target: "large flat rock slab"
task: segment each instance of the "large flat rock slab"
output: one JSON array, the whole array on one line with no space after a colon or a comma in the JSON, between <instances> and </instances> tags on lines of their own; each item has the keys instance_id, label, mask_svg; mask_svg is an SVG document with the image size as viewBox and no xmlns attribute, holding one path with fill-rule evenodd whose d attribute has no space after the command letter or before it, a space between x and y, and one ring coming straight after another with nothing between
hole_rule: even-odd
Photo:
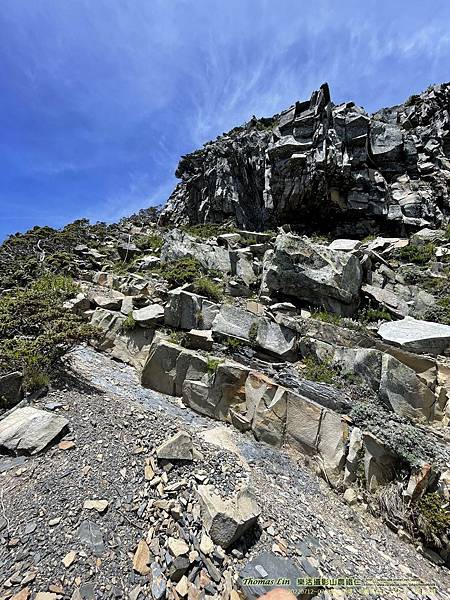
<instances>
[{"instance_id":1,"label":"large flat rock slab","mask_svg":"<svg viewBox=\"0 0 450 600\"><path fill-rule=\"evenodd\" d=\"M406 317L402 320L383 323L378 329L378 333L385 342L398 346L407 350L419 353L425 353L434 355L443 354L450 350L450 326L437 323L420 320L415 319L411 317Z\"/></svg>"},{"instance_id":2,"label":"large flat rock slab","mask_svg":"<svg viewBox=\"0 0 450 600\"><path fill-rule=\"evenodd\" d=\"M39 452L49 445L57 436L59 436L68 425L68 420L61 416L27 406L14 411L4 419L0 421L0 449L19 454L35 454Z\"/></svg>"}]
</instances>

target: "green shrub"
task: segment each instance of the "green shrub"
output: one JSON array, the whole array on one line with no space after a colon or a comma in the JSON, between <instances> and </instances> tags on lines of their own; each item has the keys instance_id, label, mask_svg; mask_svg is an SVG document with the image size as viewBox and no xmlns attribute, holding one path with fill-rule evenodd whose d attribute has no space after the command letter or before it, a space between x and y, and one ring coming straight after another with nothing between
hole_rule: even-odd
<instances>
[{"instance_id":1,"label":"green shrub","mask_svg":"<svg viewBox=\"0 0 450 600\"><path fill-rule=\"evenodd\" d=\"M130 312L122 323L121 328L124 331L130 331L136 328L137 324L137 323L132 314L132 312Z\"/></svg>"},{"instance_id":2,"label":"green shrub","mask_svg":"<svg viewBox=\"0 0 450 600\"><path fill-rule=\"evenodd\" d=\"M335 379L338 375L338 373L332 366L330 360L317 361L314 357L310 356L303 359L303 374L307 380L325 383L332 384Z\"/></svg>"},{"instance_id":3,"label":"green shrub","mask_svg":"<svg viewBox=\"0 0 450 600\"><path fill-rule=\"evenodd\" d=\"M159 269L161 274L171 286L180 286L187 283L191 283L196 279L197 279L202 272L202 268L199 262L193 258L187 257L176 260L172 263L168 263Z\"/></svg>"},{"instance_id":4,"label":"green shrub","mask_svg":"<svg viewBox=\"0 0 450 600\"><path fill-rule=\"evenodd\" d=\"M219 365L222 361L220 359L214 358L210 358L209 356L207 363L207 367L208 373L212 375L213 374L215 373Z\"/></svg>"},{"instance_id":5,"label":"green shrub","mask_svg":"<svg viewBox=\"0 0 450 600\"><path fill-rule=\"evenodd\" d=\"M237 338L231 337L227 337L224 341L224 343L230 351L236 350L241 347L243 346L243 341Z\"/></svg>"},{"instance_id":6,"label":"green shrub","mask_svg":"<svg viewBox=\"0 0 450 600\"><path fill-rule=\"evenodd\" d=\"M194 293L204 296L216 302L220 302L223 298L223 292L220 286L207 277L206 276L195 279L193 283L193 289Z\"/></svg>"},{"instance_id":7,"label":"green shrub","mask_svg":"<svg viewBox=\"0 0 450 600\"><path fill-rule=\"evenodd\" d=\"M441 323L446 325L450 325L450 296L449 296L438 299L435 305L428 307L423 316L424 320L436 322Z\"/></svg>"},{"instance_id":8,"label":"green shrub","mask_svg":"<svg viewBox=\"0 0 450 600\"><path fill-rule=\"evenodd\" d=\"M412 424L406 419L389 411L381 405L370 402L356 402L352 408L350 415L356 425L371 432L380 439L391 452L399 457L409 467L420 466L423 462L434 463L442 459L435 444L428 438L426 434Z\"/></svg>"},{"instance_id":9,"label":"green shrub","mask_svg":"<svg viewBox=\"0 0 450 600\"><path fill-rule=\"evenodd\" d=\"M406 262L411 262L420 265L427 265L435 256L436 246L432 243L426 243L426 244L415 246L417 245L410 244L407 246L397 249L394 256Z\"/></svg>"},{"instance_id":10,"label":"green shrub","mask_svg":"<svg viewBox=\"0 0 450 600\"><path fill-rule=\"evenodd\" d=\"M0 246L0 289L8 289L30 285L33 281L48 272L76 276L79 270L79 258L74 251L75 245L84 244L94 249L103 244L108 235L115 231L116 226L102 223L92 225L86 220L78 220L59 230L48 227L35 227L22 235L18 233L7 238Z\"/></svg>"},{"instance_id":11,"label":"green shrub","mask_svg":"<svg viewBox=\"0 0 450 600\"><path fill-rule=\"evenodd\" d=\"M163 246L164 242L163 238L159 235L155 233L151 233L146 235L142 235L137 238L135 243L138 248L142 250L150 250L156 254L158 254Z\"/></svg>"},{"instance_id":12,"label":"green shrub","mask_svg":"<svg viewBox=\"0 0 450 600\"><path fill-rule=\"evenodd\" d=\"M26 391L31 391L44 382L51 381L56 374L59 360L73 345L97 336L98 332L95 328L85 323L81 317L63 308L63 303L77 292L77 288L69 277L45 275L25 289L15 289L0 297L0 372L18 370L24 373Z\"/></svg>"}]
</instances>

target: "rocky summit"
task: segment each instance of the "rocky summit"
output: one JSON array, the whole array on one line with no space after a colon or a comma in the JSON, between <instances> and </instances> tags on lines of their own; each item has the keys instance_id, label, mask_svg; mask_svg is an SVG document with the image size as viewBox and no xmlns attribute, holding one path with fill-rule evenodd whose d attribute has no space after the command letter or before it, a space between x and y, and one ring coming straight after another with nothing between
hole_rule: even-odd
<instances>
[{"instance_id":1,"label":"rocky summit","mask_svg":"<svg viewBox=\"0 0 450 600\"><path fill-rule=\"evenodd\" d=\"M163 209L150 208L110 225L79 220L58 231L44 226L8 238L0 247L0 600L79 600L123 598L134 600L254 600L275 586L291 589L298 598L450 598L450 365L449 84L432 87L401 105L369 116L355 104L332 105L327 86L273 119L255 119L180 161L181 182Z\"/></svg>"},{"instance_id":2,"label":"rocky summit","mask_svg":"<svg viewBox=\"0 0 450 600\"><path fill-rule=\"evenodd\" d=\"M308 231L328 228L332 219L336 235L368 235L379 222L393 233L405 232L412 227L439 226L449 209L450 149L450 83L432 86L420 95L410 97L404 104L381 110L371 115L352 101L337 105L332 102L328 85L324 84L309 100L297 102L286 110L270 118L254 119L204 145L202 149L181 158L176 174L181 180L171 196L162 214L162 222L180 225L197 223L232 221L240 227L257 230L289 223Z\"/></svg>"}]
</instances>

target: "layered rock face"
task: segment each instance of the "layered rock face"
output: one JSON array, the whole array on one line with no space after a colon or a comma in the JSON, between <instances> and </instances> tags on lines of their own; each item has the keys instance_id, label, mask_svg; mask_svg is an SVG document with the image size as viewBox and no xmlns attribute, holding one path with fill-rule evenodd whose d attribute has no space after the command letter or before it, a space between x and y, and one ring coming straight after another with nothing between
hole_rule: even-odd
<instances>
[{"instance_id":1,"label":"layered rock face","mask_svg":"<svg viewBox=\"0 0 450 600\"><path fill-rule=\"evenodd\" d=\"M381 110L371 115L352 102L335 106L331 100L328 85L324 84L308 101L300 102L270 119L255 119L204 145L202 149L181 158L176 174L181 180L169 199L161 218L162 223L179 224L233 221L239 226L258 230L287 222L305 230L319 228L344 232L350 230L365 235L376 226L394 230L440 224L449 210L450 155L450 83L435 86L397 106Z\"/></svg>"}]
</instances>

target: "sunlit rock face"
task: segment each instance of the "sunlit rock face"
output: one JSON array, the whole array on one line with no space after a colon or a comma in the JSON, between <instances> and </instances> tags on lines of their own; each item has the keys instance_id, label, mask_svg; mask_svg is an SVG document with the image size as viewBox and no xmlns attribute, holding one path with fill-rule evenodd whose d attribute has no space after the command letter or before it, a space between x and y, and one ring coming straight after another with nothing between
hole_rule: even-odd
<instances>
[{"instance_id":1,"label":"sunlit rock face","mask_svg":"<svg viewBox=\"0 0 450 600\"><path fill-rule=\"evenodd\" d=\"M307 229L319 228L368 233L376 225L393 231L440 224L449 207L450 155L450 83L435 86L397 106L381 110L371 115L352 102L335 106L331 100L328 85L324 84L308 101L299 102L272 118L252 120L208 143L200 150L181 158L176 174L181 180L170 197L161 218L162 223L177 224L232 221L239 226L258 230L285 223Z\"/></svg>"}]
</instances>

